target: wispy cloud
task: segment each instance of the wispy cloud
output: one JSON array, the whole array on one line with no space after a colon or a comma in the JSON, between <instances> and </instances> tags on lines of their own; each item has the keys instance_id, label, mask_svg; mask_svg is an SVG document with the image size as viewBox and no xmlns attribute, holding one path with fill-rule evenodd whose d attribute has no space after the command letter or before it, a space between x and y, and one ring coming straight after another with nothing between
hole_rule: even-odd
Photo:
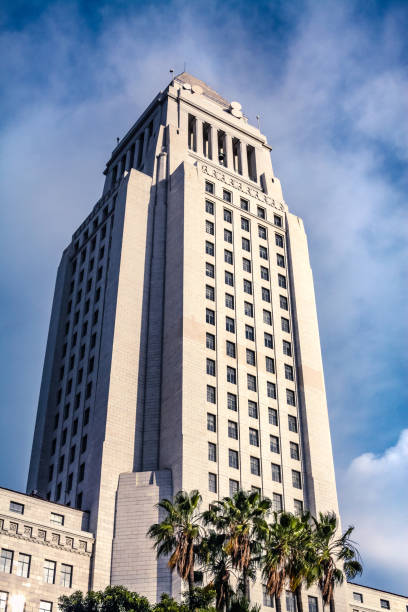
<instances>
[{"instance_id":1,"label":"wispy cloud","mask_svg":"<svg viewBox=\"0 0 408 612\"><path fill-rule=\"evenodd\" d=\"M10 487L23 487L29 451L56 267L63 247L101 192L103 167L117 136L122 136L155 94L167 84L169 67L181 72L183 65L227 97L240 100L251 121L260 113L262 129L273 146L272 159L290 209L305 218L316 285L328 393L337 468L347 468L351 458L368 450L382 454L405 426L407 348L406 285L407 250L406 163L408 148L406 50L407 13L402 4L360 3L313 2L203 3L171 2L136 4L119 2L105 3L86 13L80 3L53 3L16 29L9 22L0 35L0 53L9 60L2 66L3 96L0 116L2 192L1 256L3 301L2 334L3 411L0 416L1 454L0 482ZM343 485L339 490L345 509L349 499L349 489ZM9 469L9 454L14 457L14 471ZM387 555L387 568L393 568L392 557ZM370 560L367 576L374 575Z\"/></svg>"}]
</instances>

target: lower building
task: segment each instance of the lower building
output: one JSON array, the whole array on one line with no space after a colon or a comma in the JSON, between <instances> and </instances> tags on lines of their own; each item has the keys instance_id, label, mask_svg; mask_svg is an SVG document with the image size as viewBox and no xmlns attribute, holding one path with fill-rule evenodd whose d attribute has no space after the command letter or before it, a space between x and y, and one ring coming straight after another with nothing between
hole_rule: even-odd
<instances>
[{"instance_id":1,"label":"lower building","mask_svg":"<svg viewBox=\"0 0 408 612\"><path fill-rule=\"evenodd\" d=\"M349 612L383 612L390 609L393 612L408 612L408 596L400 595L393 593L354 583L347 583L348 603Z\"/></svg>"},{"instance_id":2,"label":"lower building","mask_svg":"<svg viewBox=\"0 0 408 612\"><path fill-rule=\"evenodd\" d=\"M1 488L0 497L0 611L21 612L51 612L57 609L58 598L62 595L68 595L77 590L88 591L89 585L94 539L88 531L88 513L32 496Z\"/></svg>"}]
</instances>

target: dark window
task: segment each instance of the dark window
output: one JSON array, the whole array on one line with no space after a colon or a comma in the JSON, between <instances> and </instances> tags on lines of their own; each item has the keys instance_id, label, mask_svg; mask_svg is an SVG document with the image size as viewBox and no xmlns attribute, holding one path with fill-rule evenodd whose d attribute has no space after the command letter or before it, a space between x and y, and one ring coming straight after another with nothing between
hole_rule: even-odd
<instances>
[{"instance_id":1,"label":"dark window","mask_svg":"<svg viewBox=\"0 0 408 612\"><path fill-rule=\"evenodd\" d=\"M290 327L289 320L283 317L281 317L281 327L282 331L289 332L290 332Z\"/></svg>"},{"instance_id":2,"label":"dark window","mask_svg":"<svg viewBox=\"0 0 408 612\"><path fill-rule=\"evenodd\" d=\"M278 414L276 409L272 408L268 408L268 416L269 424L276 426L278 425Z\"/></svg>"},{"instance_id":3,"label":"dark window","mask_svg":"<svg viewBox=\"0 0 408 612\"><path fill-rule=\"evenodd\" d=\"M276 512L281 512L283 508L282 495L277 493L273 493L272 498L272 510Z\"/></svg>"},{"instance_id":4,"label":"dark window","mask_svg":"<svg viewBox=\"0 0 408 612\"><path fill-rule=\"evenodd\" d=\"M298 446L298 444L294 442L290 442L290 455L292 459L296 460L300 460L299 444Z\"/></svg>"},{"instance_id":5,"label":"dark window","mask_svg":"<svg viewBox=\"0 0 408 612\"><path fill-rule=\"evenodd\" d=\"M291 432L297 433L298 429L297 424L297 418L291 415L288 415L288 427Z\"/></svg>"},{"instance_id":6,"label":"dark window","mask_svg":"<svg viewBox=\"0 0 408 612\"><path fill-rule=\"evenodd\" d=\"M206 233L211 234L209 235L214 235L214 223L213 223L210 221L206 220L205 225Z\"/></svg>"},{"instance_id":7,"label":"dark window","mask_svg":"<svg viewBox=\"0 0 408 612\"><path fill-rule=\"evenodd\" d=\"M244 304L244 311L246 316L253 317L253 304L245 301Z\"/></svg>"},{"instance_id":8,"label":"dark window","mask_svg":"<svg viewBox=\"0 0 408 612\"><path fill-rule=\"evenodd\" d=\"M233 256L232 252L226 249L224 251L224 258L225 262L229 264L233 264Z\"/></svg>"},{"instance_id":9,"label":"dark window","mask_svg":"<svg viewBox=\"0 0 408 612\"><path fill-rule=\"evenodd\" d=\"M207 413L207 428L209 431L216 432L216 415L209 413Z\"/></svg>"},{"instance_id":10,"label":"dark window","mask_svg":"<svg viewBox=\"0 0 408 612\"><path fill-rule=\"evenodd\" d=\"M258 430L251 428L249 428L249 443L254 446L259 447L259 435Z\"/></svg>"},{"instance_id":11,"label":"dark window","mask_svg":"<svg viewBox=\"0 0 408 612\"><path fill-rule=\"evenodd\" d=\"M213 334L207 333L206 334L206 348L213 350L215 350L215 337Z\"/></svg>"},{"instance_id":12,"label":"dark window","mask_svg":"<svg viewBox=\"0 0 408 612\"><path fill-rule=\"evenodd\" d=\"M258 458L251 456L250 459L250 471L252 475L256 475L259 476L260 474L260 463L259 458Z\"/></svg>"},{"instance_id":13,"label":"dark window","mask_svg":"<svg viewBox=\"0 0 408 612\"><path fill-rule=\"evenodd\" d=\"M205 252L211 256L214 256L214 244L208 241L206 241L205 246L206 244Z\"/></svg>"},{"instance_id":14,"label":"dark window","mask_svg":"<svg viewBox=\"0 0 408 612\"><path fill-rule=\"evenodd\" d=\"M205 211L208 213L213 215L214 213L214 203L210 201L206 200L205 203Z\"/></svg>"},{"instance_id":15,"label":"dark window","mask_svg":"<svg viewBox=\"0 0 408 612\"><path fill-rule=\"evenodd\" d=\"M230 332L235 333L235 323L234 319L230 318L231 317L226 317L226 331Z\"/></svg>"},{"instance_id":16,"label":"dark window","mask_svg":"<svg viewBox=\"0 0 408 612\"><path fill-rule=\"evenodd\" d=\"M264 310L263 311L263 321L265 324L272 325L272 317L271 312Z\"/></svg>"},{"instance_id":17,"label":"dark window","mask_svg":"<svg viewBox=\"0 0 408 612\"><path fill-rule=\"evenodd\" d=\"M279 254L277 254L277 265L280 267L285 267L285 260L283 255Z\"/></svg>"},{"instance_id":18,"label":"dark window","mask_svg":"<svg viewBox=\"0 0 408 612\"><path fill-rule=\"evenodd\" d=\"M240 200L240 204L242 210L249 211L249 203L246 199L242 198Z\"/></svg>"},{"instance_id":19,"label":"dark window","mask_svg":"<svg viewBox=\"0 0 408 612\"><path fill-rule=\"evenodd\" d=\"M236 422L234 421L230 421L229 419L228 424L228 436L233 439L238 439L238 426Z\"/></svg>"},{"instance_id":20,"label":"dark window","mask_svg":"<svg viewBox=\"0 0 408 612\"><path fill-rule=\"evenodd\" d=\"M16 513L23 515L24 513L24 505L18 502L10 501L9 510Z\"/></svg>"},{"instance_id":21,"label":"dark window","mask_svg":"<svg viewBox=\"0 0 408 612\"><path fill-rule=\"evenodd\" d=\"M214 311L210 309L206 309L206 321L208 324L215 325L215 313Z\"/></svg>"},{"instance_id":22,"label":"dark window","mask_svg":"<svg viewBox=\"0 0 408 612\"><path fill-rule=\"evenodd\" d=\"M227 405L228 409L235 411L237 411L237 398L235 394L229 393L227 395Z\"/></svg>"},{"instance_id":23,"label":"dark window","mask_svg":"<svg viewBox=\"0 0 408 612\"><path fill-rule=\"evenodd\" d=\"M215 462L217 459L216 444L209 442L208 445L208 460L213 461Z\"/></svg>"},{"instance_id":24,"label":"dark window","mask_svg":"<svg viewBox=\"0 0 408 612\"><path fill-rule=\"evenodd\" d=\"M243 270L250 273L251 271L251 261L245 258L243 258Z\"/></svg>"},{"instance_id":25,"label":"dark window","mask_svg":"<svg viewBox=\"0 0 408 612\"><path fill-rule=\"evenodd\" d=\"M232 223L232 212L230 210L226 209L224 209L224 221L230 223Z\"/></svg>"},{"instance_id":26,"label":"dark window","mask_svg":"<svg viewBox=\"0 0 408 612\"><path fill-rule=\"evenodd\" d=\"M214 194L214 184L209 181L205 181L205 191L208 193Z\"/></svg>"},{"instance_id":27,"label":"dark window","mask_svg":"<svg viewBox=\"0 0 408 612\"><path fill-rule=\"evenodd\" d=\"M226 341L226 354L231 357L234 358L236 357L236 350L235 343L228 341Z\"/></svg>"},{"instance_id":28,"label":"dark window","mask_svg":"<svg viewBox=\"0 0 408 612\"><path fill-rule=\"evenodd\" d=\"M83 425L86 426L89 422L90 410L91 409L87 408L84 413L84 418Z\"/></svg>"},{"instance_id":29,"label":"dark window","mask_svg":"<svg viewBox=\"0 0 408 612\"><path fill-rule=\"evenodd\" d=\"M258 226L258 236L262 239L267 239L267 230L266 228L262 226Z\"/></svg>"},{"instance_id":30,"label":"dark window","mask_svg":"<svg viewBox=\"0 0 408 612\"><path fill-rule=\"evenodd\" d=\"M280 465L272 463L271 465L272 471L272 480L275 482L281 482L281 469Z\"/></svg>"},{"instance_id":31,"label":"dark window","mask_svg":"<svg viewBox=\"0 0 408 612\"><path fill-rule=\"evenodd\" d=\"M224 229L224 240L229 243L232 244L232 232L230 230Z\"/></svg>"},{"instance_id":32,"label":"dark window","mask_svg":"<svg viewBox=\"0 0 408 612\"><path fill-rule=\"evenodd\" d=\"M85 463L82 463L79 468L78 477L78 482L82 482L84 478L85 470Z\"/></svg>"},{"instance_id":33,"label":"dark window","mask_svg":"<svg viewBox=\"0 0 408 612\"><path fill-rule=\"evenodd\" d=\"M257 214L259 218L265 219L266 217L266 212L264 208L259 206L257 206Z\"/></svg>"},{"instance_id":34,"label":"dark window","mask_svg":"<svg viewBox=\"0 0 408 612\"><path fill-rule=\"evenodd\" d=\"M266 371L270 373L275 373L275 368L274 359L269 357L266 357Z\"/></svg>"},{"instance_id":35,"label":"dark window","mask_svg":"<svg viewBox=\"0 0 408 612\"><path fill-rule=\"evenodd\" d=\"M246 360L247 364L252 365L256 365L255 357L255 353L253 350L247 349L246 350Z\"/></svg>"},{"instance_id":36,"label":"dark window","mask_svg":"<svg viewBox=\"0 0 408 612\"><path fill-rule=\"evenodd\" d=\"M267 384L267 396L270 398L276 399L276 387L275 383L268 381Z\"/></svg>"},{"instance_id":37,"label":"dark window","mask_svg":"<svg viewBox=\"0 0 408 612\"><path fill-rule=\"evenodd\" d=\"M247 238L242 238L242 249L249 252L250 250L250 240L246 239Z\"/></svg>"},{"instance_id":38,"label":"dark window","mask_svg":"<svg viewBox=\"0 0 408 612\"><path fill-rule=\"evenodd\" d=\"M275 234L275 242L276 246L281 247L285 246L284 245L283 237L280 234L276 233Z\"/></svg>"},{"instance_id":39,"label":"dark window","mask_svg":"<svg viewBox=\"0 0 408 612\"><path fill-rule=\"evenodd\" d=\"M232 193L227 190L223 189L223 200L229 203L233 202L232 201Z\"/></svg>"},{"instance_id":40,"label":"dark window","mask_svg":"<svg viewBox=\"0 0 408 612\"><path fill-rule=\"evenodd\" d=\"M252 326L246 325L245 326L245 336L247 340L249 340L254 341L254 329Z\"/></svg>"},{"instance_id":41,"label":"dark window","mask_svg":"<svg viewBox=\"0 0 408 612\"><path fill-rule=\"evenodd\" d=\"M282 227L282 217L279 217L281 216L275 214L274 217L274 224L279 227Z\"/></svg>"},{"instance_id":42,"label":"dark window","mask_svg":"<svg viewBox=\"0 0 408 612\"><path fill-rule=\"evenodd\" d=\"M276 436L270 435L270 448L271 452L278 453L280 453L280 445L279 438Z\"/></svg>"},{"instance_id":43,"label":"dark window","mask_svg":"<svg viewBox=\"0 0 408 612\"><path fill-rule=\"evenodd\" d=\"M215 361L207 358L206 363L206 372L208 375L215 376Z\"/></svg>"},{"instance_id":44,"label":"dark window","mask_svg":"<svg viewBox=\"0 0 408 612\"><path fill-rule=\"evenodd\" d=\"M248 390L255 391L256 391L257 386L256 383L256 377L250 374L247 374L247 384Z\"/></svg>"},{"instance_id":45,"label":"dark window","mask_svg":"<svg viewBox=\"0 0 408 612\"><path fill-rule=\"evenodd\" d=\"M230 497L232 497L238 492L239 486L239 482L235 480L230 479L229 482L229 493Z\"/></svg>"},{"instance_id":46,"label":"dark window","mask_svg":"<svg viewBox=\"0 0 408 612\"><path fill-rule=\"evenodd\" d=\"M249 416L253 418L258 419L258 408L257 403L251 400L248 400L248 412Z\"/></svg>"},{"instance_id":47,"label":"dark window","mask_svg":"<svg viewBox=\"0 0 408 612\"><path fill-rule=\"evenodd\" d=\"M252 282L246 279L244 279L243 282L243 288L245 293L252 295Z\"/></svg>"},{"instance_id":48,"label":"dark window","mask_svg":"<svg viewBox=\"0 0 408 612\"><path fill-rule=\"evenodd\" d=\"M263 266L260 266L261 279L268 281L269 281L269 272L267 268Z\"/></svg>"},{"instance_id":49,"label":"dark window","mask_svg":"<svg viewBox=\"0 0 408 612\"><path fill-rule=\"evenodd\" d=\"M233 468L238 469L239 467L238 452L234 450L230 449L229 450L229 466Z\"/></svg>"},{"instance_id":50,"label":"dark window","mask_svg":"<svg viewBox=\"0 0 408 612\"><path fill-rule=\"evenodd\" d=\"M209 278L214 278L215 274L215 269L213 264L207 262L206 265L206 276L211 277Z\"/></svg>"},{"instance_id":51,"label":"dark window","mask_svg":"<svg viewBox=\"0 0 408 612\"><path fill-rule=\"evenodd\" d=\"M234 278L232 273L227 271L225 271L225 283L230 286L234 286Z\"/></svg>"},{"instance_id":52,"label":"dark window","mask_svg":"<svg viewBox=\"0 0 408 612\"><path fill-rule=\"evenodd\" d=\"M262 300L268 302L270 302L270 292L267 288L263 287L262 288L261 290L262 294Z\"/></svg>"},{"instance_id":53,"label":"dark window","mask_svg":"<svg viewBox=\"0 0 408 612\"><path fill-rule=\"evenodd\" d=\"M207 401L211 403L216 403L216 392L215 387L208 385L207 386Z\"/></svg>"},{"instance_id":54,"label":"dark window","mask_svg":"<svg viewBox=\"0 0 408 612\"><path fill-rule=\"evenodd\" d=\"M288 405L294 406L296 405L295 398L295 394L293 390L287 389L286 390L286 396Z\"/></svg>"},{"instance_id":55,"label":"dark window","mask_svg":"<svg viewBox=\"0 0 408 612\"><path fill-rule=\"evenodd\" d=\"M259 249L260 257L263 259L267 260L268 258L268 251L266 247L260 246Z\"/></svg>"},{"instance_id":56,"label":"dark window","mask_svg":"<svg viewBox=\"0 0 408 612\"><path fill-rule=\"evenodd\" d=\"M294 488L301 489L302 487L301 479L301 475L299 471L293 470L292 471L292 484Z\"/></svg>"},{"instance_id":57,"label":"dark window","mask_svg":"<svg viewBox=\"0 0 408 612\"><path fill-rule=\"evenodd\" d=\"M216 474L210 473L209 474L209 491L212 492L217 492L217 478Z\"/></svg>"},{"instance_id":58,"label":"dark window","mask_svg":"<svg viewBox=\"0 0 408 612\"><path fill-rule=\"evenodd\" d=\"M214 291L214 287L207 285L206 286L206 299L208 299L212 301L214 301L215 297Z\"/></svg>"},{"instance_id":59,"label":"dark window","mask_svg":"<svg viewBox=\"0 0 408 612\"><path fill-rule=\"evenodd\" d=\"M12 550L10 550L2 548L1 550L0 559L0 572L8 573L12 574L13 556L14 554Z\"/></svg>"},{"instance_id":60,"label":"dark window","mask_svg":"<svg viewBox=\"0 0 408 612\"><path fill-rule=\"evenodd\" d=\"M291 343L287 341L283 340L283 353L288 356L292 356L292 352Z\"/></svg>"},{"instance_id":61,"label":"dark window","mask_svg":"<svg viewBox=\"0 0 408 612\"><path fill-rule=\"evenodd\" d=\"M225 296L225 305L227 308L234 309L234 296L226 293Z\"/></svg>"},{"instance_id":62,"label":"dark window","mask_svg":"<svg viewBox=\"0 0 408 612\"><path fill-rule=\"evenodd\" d=\"M381 608L389 610L390 608L390 604L389 600L381 599L380 600L380 604Z\"/></svg>"},{"instance_id":63,"label":"dark window","mask_svg":"<svg viewBox=\"0 0 408 612\"><path fill-rule=\"evenodd\" d=\"M286 364L284 365L285 373L285 378L291 381L295 380L294 379L293 368L291 365Z\"/></svg>"},{"instance_id":64,"label":"dark window","mask_svg":"<svg viewBox=\"0 0 408 612\"><path fill-rule=\"evenodd\" d=\"M268 348L272 349L273 347L273 336L270 334L266 332L264 332L264 344L266 348Z\"/></svg>"},{"instance_id":65,"label":"dark window","mask_svg":"<svg viewBox=\"0 0 408 612\"><path fill-rule=\"evenodd\" d=\"M227 382L234 384L236 384L236 369L232 367L228 366L227 367Z\"/></svg>"},{"instance_id":66,"label":"dark window","mask_svg":"<svg viewBox=\"0 0 408 612\"><path fill-rule=\"evenodd\" d=\"M249 231L250 226L249 224L249 220L243 217L241 217L241 229L245 231Z\"/></svg>"}]
</instances>

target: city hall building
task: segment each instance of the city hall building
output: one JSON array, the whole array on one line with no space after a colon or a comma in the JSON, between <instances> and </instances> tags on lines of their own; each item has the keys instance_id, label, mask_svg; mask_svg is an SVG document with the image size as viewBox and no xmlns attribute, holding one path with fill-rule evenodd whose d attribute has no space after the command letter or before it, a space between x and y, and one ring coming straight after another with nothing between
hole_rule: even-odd
<instances>
[{"instance_id":1,"label":"city hall building","mask_svg":"<svg viewBox=\"0 0 408 612\"><path fill-rule=\"evenodd\" d=\"M200 489L205 504L241 489L255 489L272 499L274 511L339 511L337 497L314 290L305 231L301 219L289 211L271 164L270 147L258 128L248 123L238 102L230 102L190 74L182 73L160 92L114 150L106 166L104 192L63 253L57 274L26 495L2 490L0 513L0 610L24 602L26 610L51 612L60 594L121 584L156 601L164 591L178 597L182 587L177 576L170 574L165 559L157 559L145 531L160 518L155 503L181 490ZM407 612L408 599L349 584L336 592L338 610L360 611L388 609ZM304 594L304 607L311 612L321 612L321 600L316 591ZM266 607L270 604L259 581L251 587L251 600ZM31 557L22 571L20 555ZM286 607L292 612L293 601L289 596Z\"/></svg>"}]
</instances>

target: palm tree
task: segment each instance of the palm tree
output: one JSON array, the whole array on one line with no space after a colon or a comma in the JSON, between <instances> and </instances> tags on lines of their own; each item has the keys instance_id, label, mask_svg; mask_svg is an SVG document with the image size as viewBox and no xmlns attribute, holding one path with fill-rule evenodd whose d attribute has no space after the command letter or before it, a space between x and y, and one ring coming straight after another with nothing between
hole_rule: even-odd
<instances>
[{"instance_id":1,"label":"palm tree","mask_svg":"<svg viewBox=\"0 0 408 612\"><path fill-rule=\"evenodd\" d=\"M259 536L265 521L265 517L271 508L271 501L267 498L262 498L257 491L247 492L240 490L231 497L226 497L219 501L213 503L207 511L202 514L205 525L212 525L218 533L225 535L224 550L231 559L231 566L240 573L243 593L248 600L249 594L249 578L253 576L253 567L256 562L256 556L260 551L260 541Z\"/></svg>"},{"instance_id":2,"label":"palm tree","mask_svg":"<svg viewBox=\"0 0 408 612\"><path fill-rule=\"evenodd\" d=\"M216 609L220 611L225 609L229 611L231 598L233 592L230 583L232 568L231 557L226 553L225 546L226 539L225 534L215 532L214 530L209 530L201 542L198 553L198 557L202 564L205 571L210 574L211 578L210 583L216 591Z\"/></svg>"},{"instance_id":3,"label":"palm tree","mask_svg":"<svg viewBox=\"0 0 408 612\"><path fill-rule=\"evenodd\" d=\"M175 496L173 502L167 499L162 499L156 506L165 511L166 515L161 522L153 525L149 528L147 535L154 540L154 546L157 552L157 557L170 555L168 566L172 572L175 568L183 580L187 581L190 595L192 595L194 584L194 565L197 548L200 542L201 536L199 508L202 498L198 490L194 490L189 494L180 490Z\"/></svg>"},{"instance_id":4,"label":"palm tree","mask_svg":"<svg viewBox=\"0 0 408 612\"><path fill-rule=\"evenodd\" d=\"M335 612L334 592L335 586L343 583L345 574L347 580L351 580L363 572L359 554L355 544L350 537L355 527L349 526L342 536L338 536L339 523L335 513L319 513L319 519L313 518L314 563L309 575L309 583L317 582L321 591L324 605L329 604L331 612Z\"/></svg>"},{"instance_id":5,"label":"palm tree","mask_svg":"<svg viewBox=\"0 0 408 612\"><path fill-rule=\"evenodd\" d=\"M307 512L299 516L287 513L280 516L280 520L281 524L286 522L288 532L289 552L286 567L286 572L289 584L290 591L295 594L297 612L303 612L302 591L303 583L310 579L310 574L313 561L313 545L312 532L310 522L310 514Z\"/></svg>"}]
</instances>

